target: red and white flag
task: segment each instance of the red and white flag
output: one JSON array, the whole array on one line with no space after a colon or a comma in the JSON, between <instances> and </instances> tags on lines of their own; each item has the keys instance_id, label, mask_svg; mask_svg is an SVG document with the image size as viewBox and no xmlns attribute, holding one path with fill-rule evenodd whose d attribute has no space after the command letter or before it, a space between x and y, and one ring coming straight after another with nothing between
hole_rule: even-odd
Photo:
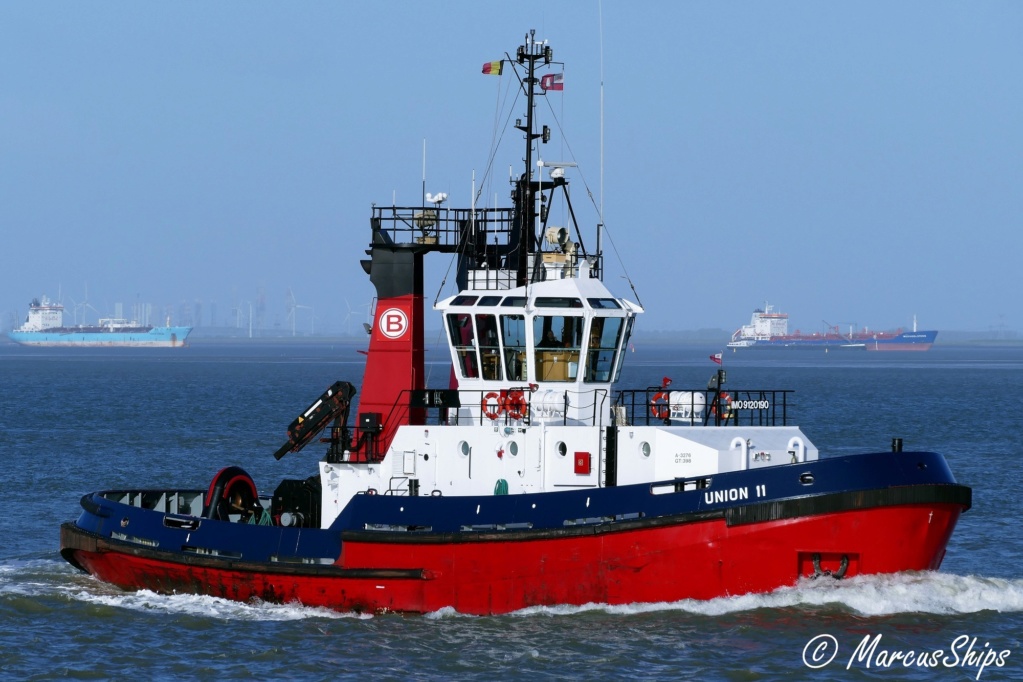
<instances>
[{"instance_id":1,"label":"red and white flag","mask_svg":"<svg viewBox=\"0 0 1023 682\"><path fill-rule=\"evenodd\" d=\"M545 91L564 91L563 73L558 73L556 74L547 74L541 77L540 82L541 88Z\"/></svg>"},{"instance_id":2,"label":"red and white flag","mask_svg":"<svg viewBox=\"0 0 1023 682\"><path fill-rule=\"evenodd\" d=\"M710 359L717 364L721 366L723 357L721 352L714 354L709 356Z\"/></svg>"}]
</instances>

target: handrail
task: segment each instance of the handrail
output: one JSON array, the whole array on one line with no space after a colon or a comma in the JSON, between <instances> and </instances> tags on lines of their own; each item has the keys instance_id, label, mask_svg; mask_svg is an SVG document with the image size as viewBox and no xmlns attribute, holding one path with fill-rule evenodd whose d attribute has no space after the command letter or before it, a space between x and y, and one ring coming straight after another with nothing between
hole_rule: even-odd
<instances>
[{"instance_id":1,"label":"handrail","mask_svg":"<svg viewBox=\"0 0 1023 682\"><path fill-rule=\"evenodd\" d=\"M593 425L616 424L615 412L624 409L626 423L630 425L755 426L789 425L790 390L772 389L735 389L731 390L695 389L668 391L662 387L614 391L611 395L604 388L591 390L592 398L586 405L575 404L581 411L575 420ZM416 425L460 425L468 412L474 425L527 426L538 418L539 405L534 406L534 393L528 385L499 388L467 389L426 389L401 391L382 424L404 423L407 414L419 414ZM375 439L361 432L360 425L353 427L354 443L367 439L366 450L356 457L360 461L380 461L385 453L375 451Z\"/></svg>"},{"instance_id":2,"label":"handrail","mask_svg":"<svg viewBox=\"0 0 1023 682\"><path fill-rule=\"evenodd\" d=\"M385 233L394 244L415 244L428 246L441 251L450 251L459 248L461 244L468 243L484 248L493 245L495 237L500 244L507 244L513 228L514 208L488 208L482 207L471 209L442 207L438 205L425 205L420 207L374 206L372 213L372 229Z\"/></svg>"},{"instance_id":3,"label":"handrail","mask_svg":"<svg viewBox=\"0 0 1023 682\"><path fill-rule=\"evenodd\" d=\"M697 389L668 390L664 387L654 387L617 391L613 406L624 407L627 421L630 425L649 425L678 423L724 426L729 425L772 426L788 425L789 395L795 391L778 389L741 389L731 390Z\"/></svg>"}]
</instances>

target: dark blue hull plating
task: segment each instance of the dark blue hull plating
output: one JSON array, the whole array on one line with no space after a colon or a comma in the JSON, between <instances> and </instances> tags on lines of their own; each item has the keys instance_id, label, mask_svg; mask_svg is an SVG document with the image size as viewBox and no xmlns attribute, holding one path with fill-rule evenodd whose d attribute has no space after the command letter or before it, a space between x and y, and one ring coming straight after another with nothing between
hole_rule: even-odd
<instances>
[{"instance_id":1,"label":"dark blue hull plating","mask_svg":"<svg viewBox=\"0 0 1023 682\"><path fill-rule=\"evenodd\" d=\"M522 540L620 531L724 517L731 524L751 523L880 506L924 502L953 502L970 508L970 489L957 484L943 457L933 452L863 454L659 483L536 494L459 497L405 497L357 494L328 529L247 525L173 514L112 501L103 496L116 493L95 493L82 498L83 512L75 524L78 529L116 543L191 560L243 562L261 564L331 564L339 558L344 540L424 543L474 541L485 535L493 539Z\"/></svg>"}]
</instances>

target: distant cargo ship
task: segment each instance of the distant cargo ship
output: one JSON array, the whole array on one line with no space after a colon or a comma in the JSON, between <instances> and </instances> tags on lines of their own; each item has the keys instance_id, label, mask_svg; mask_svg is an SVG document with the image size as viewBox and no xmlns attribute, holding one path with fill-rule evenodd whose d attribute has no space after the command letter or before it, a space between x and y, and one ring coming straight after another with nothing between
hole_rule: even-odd
<instances>
[{"instance_id":1,"label":"distant cargo ship","mask_svg":"<svg viewBox=\"0 0 1023 682\"><path fill-rule=\"evenodd\" d=\"M100 319L96 325L81 325L66 327L63 323L64 305L49 300L44 296L42 300L32 299L25 323L20 327L7 333L9 338L20 345L53 347L76 347L81 346L104 347L179 347L184 345L192 327L157 327L123 319L113 318Z\"/></svg>"},{"instance_id":2,"label":"distant cargo ship","mask_svg":"<svg viewBox=\"0 0 1023 682\"><path fill-rule=\"evenodd\" d=\"M831 348L858 349L874 351L925 351L930 349L936 338L938 331L917 331L915 319L912 331L895 330L889 331L851 330L844 334L836 327L831 327L825 332L806 334L797 331L792 334L788 333L788 314L773 311L773 306L765 305L764 309L754 309L750 323L735 331L727 346L731 348Z\"/></svg>"}]
</instances>

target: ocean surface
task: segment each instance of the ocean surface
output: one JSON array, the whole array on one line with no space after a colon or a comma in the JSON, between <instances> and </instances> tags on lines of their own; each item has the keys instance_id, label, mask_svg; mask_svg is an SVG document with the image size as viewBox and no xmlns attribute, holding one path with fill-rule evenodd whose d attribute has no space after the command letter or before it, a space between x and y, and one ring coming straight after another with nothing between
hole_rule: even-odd
<instances>
[{"instance_id":1,"label":"ocean surface","mask_svg":"<svg viewBox=\"0 0 1023 682\"><path fill-rule=\"evenodd\" d=\"M205 487L220 467L242 465L265 492L281 479L311 476L322 453L314 446L276 462L271 453L285 441L286 425L337 378L360 384L364 358L353 344L217 344L195 341L186 349L32 349L0 344L0 679L281 679L554 680L1023 679L1023 348L936 347L926 354L772 350L726 353L727 389L794 389L794 418L823 456L890 449L891 438L902 438L905 449L943 452L959 482L973 487L973 508L961 518L940 571L805 583L764 595L640 605L536 608L498 617L472 617L444 611L423 616L359 616L288 605L243 604L202 597L122 592L73 569L59 557L59 524L77 517L82 494L118 487ZM644 347L641 343L629 356L621 387L651 386L670 376L674 389L703 387L715 370L710 347ZM428 351L432 386L446 386L449 366L442 350Z\"/></svg>"}]
</instances>

